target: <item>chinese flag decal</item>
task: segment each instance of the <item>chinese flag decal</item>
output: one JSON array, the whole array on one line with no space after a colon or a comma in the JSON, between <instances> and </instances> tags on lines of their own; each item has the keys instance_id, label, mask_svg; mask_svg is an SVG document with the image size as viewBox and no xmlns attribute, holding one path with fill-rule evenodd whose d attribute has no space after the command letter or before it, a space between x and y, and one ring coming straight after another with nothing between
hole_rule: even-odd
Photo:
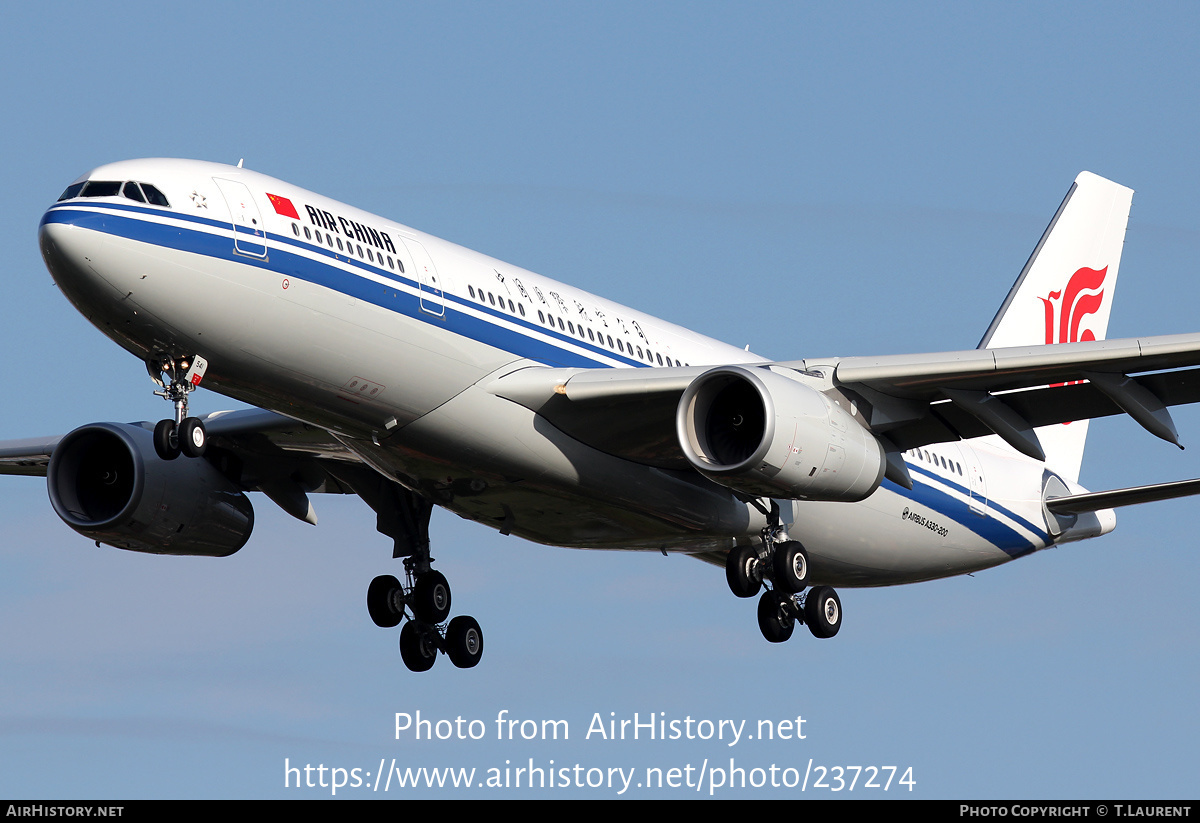
<instances>
[{"instance_id":1,"label":"chinese flag decal","mask_svg":"<svg viewBox=\"0 0 1200 823\"><path fill-rule=\"evenodd\" d=\"M271 193L266 193L277 214L294 219L300 219L297 211L292 202L288 199Z\"/></svg>"}]
</instances>

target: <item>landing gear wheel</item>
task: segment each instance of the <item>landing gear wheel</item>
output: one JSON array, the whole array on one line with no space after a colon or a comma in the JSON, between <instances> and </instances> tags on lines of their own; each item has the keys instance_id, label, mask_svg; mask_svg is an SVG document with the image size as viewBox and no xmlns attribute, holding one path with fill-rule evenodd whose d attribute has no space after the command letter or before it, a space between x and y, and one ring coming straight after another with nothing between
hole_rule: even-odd
<instances>
[{"instance_id":1,"label":"landing gear wheel","mask_svg":"<svg viewBox=\"0 0 1200 823\"><path fill-rule=\"evenodd\" d=\"M418 576L413 591L413 609L419 619L432 624L442 623L448 616L451 606L451 594L449 585L445 577L438 571L430 571Z\"/></svg>"},{"instance_id":2,"label":"landing gear wheel","mask_svg":"<svg viewBox=\"0 0 1200 823\"><path fill-rule=\"evenodd\" d=\"M826 586L818 586L810 591L805 601L805 621L811 633L818 638L831 638L839 632L842 621L842 612L840 599L833 588Z\"/></svg>"},{"instance_id":3,"label":"landing gear wheel","mask_svg":"<svg viewBox=\"0 0 1200 823\"><path fill-rule=\"evenodd\" d=\"M194 458L203 456L207 446L207 434L203 423L199 418L189 417L184 420L181 426L177 440L184 455Z\"/></svg>"},{"instance_id":4,"label":"landing gear wheel","mask_svg":"<svg viewBox=\"0 0 1200 823\"><path fill-rule=\"evenodd\" d=\"M791 597L776 590L767 590L761 597L758 606L758 621L760 629L765 639L773 643L779 643L784 642L790 638L795 626L795 618L791 610L794 603Z\"/></svg>"},{"instance_id":5,"label":"landing gear wheel","mask_svg":"<svg viewBox=\"0 0 1200 823\"><path fill-rule=\"evenodd\" d=\"M726 569L727 582L732 593L741 598L749 598L755 596L760 591L762 583L762 565L755 548L749 545L741 545L731 550L727 556Z\"/></svg>"},{"instance_id":6,"label":"landing gear wheel","mask_svg":"<svg viewBox=\"0 0 1200 823\"><path fill-rule=\"evenodd\" d=\"M153 434L153 442L155 451L162 460L173 460L178 457L181 451L178 438L176 436L174 420L163 419L156 424Z\"/></svg>"},{"instance_id":7,"label":"landing gear wheel","mask_svg":"<svg viewBox=\"0 0 1200 823\"><path fill-rule=\"evenodd\" d=\"M795 593L802 592L807 586L809 569L806 551L800 543L795 541L788 541L778 545L775 549L773 567L775 585L784 592Z\"/></svg>"},{"instance_id":8,"label":"landing gear wheel","mask_svg":"<svg viewBox=\"0 0 1200 823\"><path fill-rule=\"evenodd\" d=\"M450 621L446 634L446 649L452 663L459 668L471 668L478 664L483 652L483 637L482 632L476 620L468 616L459 616Z\"/></svg>"},{"instance_id":9,"label":"landing gear wheel","mask_svg":"<svg viewBox=\"0 0 1200 823\"><path fill-rule=\"evenodd\" d=\"M437 657L436 633L428 627L419 628L417 623L410 621L404 625L400 635L399 646L402 659L408 669L414 672L421 672L429 670L433 665Z\"/></svg>"},{"instance_id":10,"label":"landing gear wheel","mask_svg":"<svg viewBox=\"0 0 1200 823\"><path fill-rule=\"evenodd\" d=\"M376 625L382 628L392 628L399 624L403 616L403 606L397 606L397 595L403 595L403 589L398 579L390 575L381 575L373 579L368 589L367 598L367 607L372 620Z\"/></svg>"}]
</instances>

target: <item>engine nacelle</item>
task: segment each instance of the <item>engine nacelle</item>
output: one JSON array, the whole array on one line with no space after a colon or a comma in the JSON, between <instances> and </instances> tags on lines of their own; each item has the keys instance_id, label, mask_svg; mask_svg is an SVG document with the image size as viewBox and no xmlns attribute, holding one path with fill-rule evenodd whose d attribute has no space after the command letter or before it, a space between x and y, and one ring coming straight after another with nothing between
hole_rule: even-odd
<instances>
[{"instance_id":1,"label":"engine nacelle","mask_svg":"<svg viewBox=\"0 0 1200 823\"><path fill-rule=\"evenodd\" d=\"M846 410L813 387L765 369L725 365L699 375L684 392L677 409L677 433L684 455L701 474L746 496L854 502L869 496L880 485L885 469L884 452L877 440Z\"/></svg>"},{"instance_id":2,"label":"engine nacelle","mask_svg":"<svg viewBox=\"0 0 1200 823\"><path fill-rule=\"evenodd\" d=\"M52 506L63 521L84 536L118 548L158 554L228 557L246 544L253 527L253 508L241 490L204 459L161 460L154 451L151 432L137 425L98 423L81 427L64 436L55 448L46 474Z\"/></svg>"}]
</instances>

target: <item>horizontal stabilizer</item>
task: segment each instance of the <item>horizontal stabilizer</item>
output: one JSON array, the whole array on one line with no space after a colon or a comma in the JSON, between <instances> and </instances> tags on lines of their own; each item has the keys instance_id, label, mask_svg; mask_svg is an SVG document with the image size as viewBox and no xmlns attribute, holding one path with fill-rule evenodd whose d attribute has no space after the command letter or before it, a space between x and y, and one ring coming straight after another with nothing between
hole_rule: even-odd
<instances>
[{"instance_id":1,"label":"horizontal stabilizer","mask_svg":"<svg viewBox=\"0 0 1200 823\"><path fill-rule=\"evenodd\" d=\"M1114 490L1084 493L1048 499L1045 504L1050 511L1057 514L1079 514L1130 505L1171 499L1200 494L1200 478Z\"/></svg>"}]
</instances>

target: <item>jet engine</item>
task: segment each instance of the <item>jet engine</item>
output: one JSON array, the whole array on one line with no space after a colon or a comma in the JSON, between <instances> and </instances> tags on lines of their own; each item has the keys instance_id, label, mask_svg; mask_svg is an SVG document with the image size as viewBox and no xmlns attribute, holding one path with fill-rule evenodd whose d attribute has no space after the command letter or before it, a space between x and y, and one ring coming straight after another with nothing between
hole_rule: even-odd
<instances>
[{"instance_id":1,"label":"jet engine","mask_svg":"<svg viewBox=\"0 0 1200 823\"><path fill-rule=\"evenodd\" d=\"M879 486L885 470L884 452L875 437L843 407L812 386L765 369L725 365L706 372L692 382L681 397L677 410L677 434L685 457L702 475L745 496L852 502L866 498Z\"/></svg>"},{"instance_id":2,"label":"jet engine","mask_svg":"<svg viewBox=\"0 0 1200 823\"><path fill-rule=\"evenodd\" d=\"M63 521L85 537L122 549L158 554L224 557L233 554L247 542L253 527L253 511L249 498L205 459L161 460L154 451L151 431L132 424L98 423L81 427L64 436L54 449L47 473L49 495L54 509Z\"/></svg>"}]
</instances>

